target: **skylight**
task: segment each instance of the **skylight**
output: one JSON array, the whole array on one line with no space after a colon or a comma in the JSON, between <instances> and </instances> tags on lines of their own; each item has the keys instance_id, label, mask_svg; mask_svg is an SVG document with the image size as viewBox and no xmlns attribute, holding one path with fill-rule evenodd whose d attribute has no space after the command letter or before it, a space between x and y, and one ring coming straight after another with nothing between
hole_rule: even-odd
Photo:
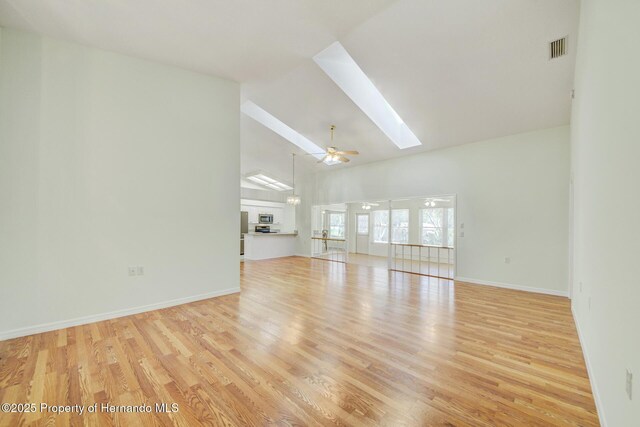
<instances>
[{"instance_id":1,"label":"skylight","mask_svg":"<svg viewBox=\"0 0 640 427\"><path fill-rule=\"evenodd\" d=\"M263 174L259 173L257 174L250 175L245 178L251 181L264 186L271 189L279 191L285 191L292 190L292 187L289 186Z\"/></svg>"},{"instance_id":2,"label":"skylight","mask_svg":"<svg viewBox=\"0 0 640 427\"><path fill-rule=\"evenodd\" d=\"M313 58L316 63L386 135L391 141L401 149L417 146L421 143L353 59L339 42L335 42Z\"/></svg>"},{"instance_id":3,"label":"skylight","mask_svg":"<svg viewBox=\"0 0 640 427\"><path fill-rule=\"evenodd\" d=\"M274 132L281 136L308 153L319 159L323 158L325 150L320 147L260 107L251 101L247 101L242 104L241 109L243 113L257 121Z\"/></svg>"}]
</instances>

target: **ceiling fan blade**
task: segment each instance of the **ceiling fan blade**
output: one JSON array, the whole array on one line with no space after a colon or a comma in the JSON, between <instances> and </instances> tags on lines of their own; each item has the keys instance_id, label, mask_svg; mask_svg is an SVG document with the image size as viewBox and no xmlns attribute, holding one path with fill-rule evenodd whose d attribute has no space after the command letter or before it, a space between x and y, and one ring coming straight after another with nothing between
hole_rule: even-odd
<instances>
[{"instance_id":1,"label":"ceiling fan blade","mask_svg":"<svg viewBox=\"0 0 640 427\"><path fill-rule=\"evenodd\" d=\"M350 161L348 158L341 156L339 156L338 159L340 162L346 163Z\"/></svg>"},{"instance_id":2,"label":"ceiling fan blade","mask_svg":"<svg viewBox=\"0 0 640 427\"><path fill-rule=\"evenodd\" d=\"M321 152L317 153L306 153L303 155L318 155L323 154L321 155L326 155L326 152Z\"/></svg>"},{"instance_id":3,"label":"ceiling fan blade","mask_svg":"<svg viewBox=\"0 0 640 427\"><path fill-rule=\"evenodd\" d=\"M316 163L321 163L325 161L329 156L330 155L326 155Z\"/></svg>"},{"instance_id":4,"label":"ceiling fan blade","mask_svg":"<svg viewBox=\"0 0 640 427\"><path fill-rule=\"evenodd\" d=\"M345 151L337 151L333 154L346 155L358 155L359 153L358 151L354 150L349 150Z\"/></svg>"}]
</instances>

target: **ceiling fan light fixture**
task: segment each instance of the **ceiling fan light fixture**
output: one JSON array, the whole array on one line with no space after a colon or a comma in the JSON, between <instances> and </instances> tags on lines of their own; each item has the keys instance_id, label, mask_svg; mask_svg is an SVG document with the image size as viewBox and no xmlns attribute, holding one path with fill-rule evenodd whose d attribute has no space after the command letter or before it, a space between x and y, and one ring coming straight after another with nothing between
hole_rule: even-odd
<instances>
[{"instance_id":1,"label":"ceiling fan light fixture","mask_svg":"<svg viewBox=\"0 0 640 427\"><path fill-rule=\"evenodd\" d=\"M360 153L356 150L341 150L334 146L333 145L334 133L336 126L334 125L330 125L331 145L324 151L322 159L317 163L324 163L329 166L348 162L351 160L344 156L348 155L357 155Z\"/></svg>"},{"instance_id":2,"label":"ceiling fan light fixture","mask_svg":"<svg viewBox=\"0 0 640 427\"><path fill-rule=\"evenodd\" d=\"M340 163L340 161L339 160L335 160L332 158L327 157L323 162L324 163L329 166L335 165Z\"/></svg>"}]
</instances>

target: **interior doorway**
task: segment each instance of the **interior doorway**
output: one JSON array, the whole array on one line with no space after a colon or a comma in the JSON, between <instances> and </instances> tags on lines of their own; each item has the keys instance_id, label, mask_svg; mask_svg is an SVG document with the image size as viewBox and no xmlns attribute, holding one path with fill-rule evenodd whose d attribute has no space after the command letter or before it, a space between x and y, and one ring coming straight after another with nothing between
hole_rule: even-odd
<instances>
[{"instance_id":1,"label":"interior doorway","mask_svg":"<svg viewBox=\"0 0 640 427\"><path fill-rule=\"evenodd\" d=\"M370 217L368 213L356 213L355 216L356 229L355 250L355 254L369 254L369 248L370 220L369 222Z\"/></svg>"}]
</instances>

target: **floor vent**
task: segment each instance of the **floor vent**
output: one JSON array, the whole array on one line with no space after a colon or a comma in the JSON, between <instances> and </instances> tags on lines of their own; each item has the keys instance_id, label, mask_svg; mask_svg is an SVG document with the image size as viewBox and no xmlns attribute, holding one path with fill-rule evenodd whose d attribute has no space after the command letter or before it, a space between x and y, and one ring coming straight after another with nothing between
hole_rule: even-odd
<instances>
[{"instance_id":1,"label":"floor vent","mask_svg":"<svg viewBox=\"0 0 640 427\"><path fill-rule=\"evenodd\" d=\"M550 43L550 59L557 58L566 54L567 52L567 37L562 38L554 41Z\"/></svg>"}]
</instances>

